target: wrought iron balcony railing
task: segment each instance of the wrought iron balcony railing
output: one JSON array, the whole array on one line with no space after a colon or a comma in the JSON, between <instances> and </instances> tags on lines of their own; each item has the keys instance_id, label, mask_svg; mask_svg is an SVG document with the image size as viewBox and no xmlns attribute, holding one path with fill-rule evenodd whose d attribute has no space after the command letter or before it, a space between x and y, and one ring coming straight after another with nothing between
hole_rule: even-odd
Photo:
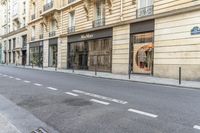
<instances>
[{"instance_id":1,"label":"wrought iron balcony railing","mask_svg":"<svg viewBox=\"0 0 200 133\"><path fill-rule=\"evenodd\" d=\"M152 5L150 6L138 9L136 12L137 14L137 18L142 17L149 16L153 15L154 6Z\"/></svg>"},{"instance_id":2,"label":"wrought iron balcony railing","mask_svg":"<svg viewBox=\"0 0 200 133\"><path fill-rule=\"evenodd\" d=\"M49 37L53 37L56 36L56 31L51 31L53 32L49 32Z\"/></svg>"},{"instance_id":3,"label":"wrought iron balcony railing","mask_svg":"<svg viewBox=\"0 0 200 133\"><path fill-rule=\"evenodd\" d=\"M32 16L31 14L31 20L34 20L36 17L34 13Z\"/></svg>"},{"instance_id":4,"label":"wrought iron balcony railing","mask_svg":"<svg viewBox=\"0 0 200 133\"><path fill-rule=\"evenodd\" d=\"M53 8L53 2L54 4L53 0L52 1L44 5L44 8L43 6L44 11L46 11L52 8Z\"/></svg>"},{"instance_id":5,"label":"wrought iron balcony railing","mask_svg":"<svg viewBox=\"0 0 200 133\"><path fill-rule=\"evenodd\" d=\"M39 37L39 39L43 39L43 34L40 34Z\"/></svg>"},{"instance_id":6,"label":"wrought iron balcony railing","mask_svg":"<svg viewBox=\"0 0 200 133\"><path fill-rule=\"evenodd\" d=\"M73 27L68 27L68 33L72 33L75 32L75 26L71 26Z\"/></svg>"},{"instance_id":7,"label":"wrought iron balcony railing","mask_svg":"<svg viewBox=\"0 0 200 133\"><path fill-rule=\"evenodd\" d=\"M93 28L103 26L105 25L105 18L100 18L102 19L98 19L94 21L93 22Z\"/></svg>"},{"instance_id":8,"label":"wrought iron balcony railing","mask_svg":"<svg viewBox=\"0 0 200 133\"><path fill-rule=\"evenodd\" d=\"M68 3L72 3L73 2L77 0L68 0Z\"/></svg>"}]
</instances>

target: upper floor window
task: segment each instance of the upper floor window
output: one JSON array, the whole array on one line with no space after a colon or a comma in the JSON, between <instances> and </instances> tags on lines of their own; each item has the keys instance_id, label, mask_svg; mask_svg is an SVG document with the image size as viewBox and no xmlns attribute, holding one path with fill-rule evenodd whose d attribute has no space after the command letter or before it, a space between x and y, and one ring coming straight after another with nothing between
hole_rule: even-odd
<instances>
[{"instance_id":1,"label":"upper floor window","mask_svg":"<svg viewBox=\"0 0 200 133\"><path fill-rule=\"evenodd\" d=\"M146 16L153 15L153 0L138 0L138 6L137 13L137 17L142 17Z\"/></svg>"},{"instance_id":2,"label":"upper floor window","mask_svg":"<svg viewBox=\"0 0 200 133\"><path fill-rule=\"evenodd\" d=\"M97 21L98 18L99 19L101 19L105 17L105 0L96 0L96 17L95 15Z\"/></svg>"},{"instance_id":3,"label":"upper floor window","mask_svg":"<svg viewBox=\"0 0 200 133\"><path fill-rule=\"evenodd\" d=\"M105 0L96 0L95 7L95 21L93 21L93 27L97 27L105 25Z\"/></svg>"},{"instance_id":4,"label":"upper floor window","mask_svg":"<svg viewBox=\"0 0 200 133\"><path fill-rule=\"evenodd\" d=\"M31 39L32 41L35 40L35 26L32 26L32 28Z\"/></svg>"},{"instance_id":5,"label":"upper floor window","mask_svg":"<svg viewBox=\"0 0 200 133\"><path fill-rule=\"evenodd\" d=\"M26 2L24 0L23 5L23 14L26 14Z\"/></svg>"},{"instance_id":6,"label":"upper floor window","mask_svg":"<svg viewBox=\"0 0 200 133\"><path fill-rule=\"evenodd\" d=\"M68 28L68 33L73 32L75 32L75 11L73 11L69 13L69 22L68 25L69 23Z\"/></svg>"},{"instance_id":7,"label":"upper floor window","mask_svg":"<svg viewBox=\"0 0 200 133\"><path fill-rule=\"evenodd\" d=\"M54 20L51 21L51 25L50 29L51 31L55 31L56 29L56 21Z\"/></svg>"}]
</instances>

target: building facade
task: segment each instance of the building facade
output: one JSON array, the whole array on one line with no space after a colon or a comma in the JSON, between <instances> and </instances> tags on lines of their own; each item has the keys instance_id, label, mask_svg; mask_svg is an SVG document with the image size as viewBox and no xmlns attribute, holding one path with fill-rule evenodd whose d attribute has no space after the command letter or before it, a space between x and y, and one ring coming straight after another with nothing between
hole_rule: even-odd
<instances>
[{"instance_id":1,"label":"building facade","mask_svg":"<svg viewBox=\"0 0 200 133\"><path fill-rule=\"evenodd\" d=\"M42 67L52 67L66 69L74 69L107 72L125 74L138 74L151 75L161 77L178 78L179 74L179 67L182 67L182 78L189 80L200 80L199 72L200 64L200 44L199 40L200 36L200 17L199 13L200 5L200 0L112 0L29 0L27 9L29 14L27 18L28 22L27 30L20 29L7 36L3 36L4 39L3 44L7 46L5 51L5 61L13 63L14 54L8 45L16 44L12 37L17 35L22 36L20 33L27 32L27 41L26 64ZM11 19L17 26L18 16ZM4 24L8 27L4 30L9 30L9 23ZM11 3L16 6L16 1ZM15 7L13 10L17 10Z\"/></svg>"},{"instance_id":2,"label":"building facade","mask_svg":"<svg viewBox=\"0 0 200 133\"><path fill-rule=\"evenodd\" d=\"M3 16L4 22L3 26L2 24L3 31L1 32L5 33L1 36L2 38L2 43L4 50L3 49L4 53L3 52L4 57L3 62L8 64L25 65L27 61L26 62L27 58L26 54L27 49L26 44L27 46L27 25L28 19L27 21L28 14L28 10L29 10L27 5L28 5L29 0L22 0L24 1L18 0L2 0L1 3L1 7L2 7L4 11L3 12L4 18Z\"/></svg>"}]
</instances>

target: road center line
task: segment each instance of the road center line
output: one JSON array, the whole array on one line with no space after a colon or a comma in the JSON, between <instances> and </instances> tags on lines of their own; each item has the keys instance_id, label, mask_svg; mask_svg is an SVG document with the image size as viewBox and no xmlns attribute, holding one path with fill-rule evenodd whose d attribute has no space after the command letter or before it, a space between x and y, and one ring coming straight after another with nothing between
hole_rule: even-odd
<instances>
[{"instance_id":1,"label":"road center line","mask_svg":"<svg viewBox=\"0 0 200 133\"><path fill-rule=\"evenodd\" d=\"M109 105L110 103L98 100L94 99L92 99L89 101L95 102L100 104Z\"/></svg>"},{"instance_id":2,"label":"road center line","mask_svg":"<svg viewBox=\"0 0 200 133\"><path fill-rule=\"evenodd\" d=\"M13 79L15 77L9 76L10 79Z\"/></svg>"},{"instance_id":3,"label":"road center line","mask_svg":"<svg viewBox=\"0 0 200 133\"><path fill-rule=\"evenodd\" d=\"M200 126L196 125L195 124L193 128L199 130L200 130Z\"/></svg>"},{"instance_id":4,"label":"road center line","mask_svg":"<svg viewBox=\"0 0 200 133\"><path fill-rule=\"evenodd\" d=\"M9 75L3 75L3 77L7 77Z\"/></svg>"},{"instance_id":5,"label":"road center line","mask_svg":"<svg viewBox=\"0 0 200 133\"><path fill-rule=\"evenodd\" d=\"M128 109L129 112L137 113L138 114L147 116L151 117L156 118L159 116L157 115L156 115L149 113L137 110L133 109Z\"/></svg>"},{"instance_id":6,"label":"road center line","mask_svg":"<svg viewBox=\"0 0 200 133\"><path fill-rule=\"evenodd\" d=\"M80 95L73 93L69 92L65 92L65 94L66 94L77 97L78 96Z\"/></svg>"},{"instance_id":7,"label":"road center line","mask_svg":"<svg viewBox=\"0 0 200 133\"><path fill-rule=\"evenodd\" d=\"M127 104L128 102L127 101L123 101L121 100L115 99L108 97L103 96L95 94L82 91L78 90L74 90L72 91L80 94L83 94L88 96L95 97L96 98L105 100L110 101L121 104Z\"/></svg>"},{"instance_id":8,"label":"road center line","mask_svg":"<svg viewBox=\"0 0 200 133\"><path fill-rule=\"evenodd\" d=\"M15 80L19 80L18 81L22 79L18 78L15 78Z\"/></svg>"},{"instance_id":9,"label":"road center line","mask_svg":"<svg viewBox=\"0 0 200 133\"><path fill-rule=\"evenodd\" d=\"M36 83L33 84L36 86L42 86L42 84Z\"/></svg>"},{"instance_id":10,"label":"road center line","mask_svg":"<svg viewBox=\"0 0 200 133\"><path fill-rule=\"evenodd\" d=\"M24 80L25 83L30 83L30 81Z\"/></svg>"},{"instance_id":11,"label":"road center line","mask_svg":"<svg viewBox=\"0 0 200 133\"><path fill-rule=\"evenodd\" d=\"M47 87L47 89L54 90L54 91L59 90L57 88L49 87Z\"/></svg>"}]
</instances>

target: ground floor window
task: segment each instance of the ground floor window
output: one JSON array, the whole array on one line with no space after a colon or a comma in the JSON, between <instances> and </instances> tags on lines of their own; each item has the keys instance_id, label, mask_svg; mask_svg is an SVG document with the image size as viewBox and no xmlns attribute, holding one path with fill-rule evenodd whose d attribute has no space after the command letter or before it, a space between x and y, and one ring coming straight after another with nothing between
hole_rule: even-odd
<instances>
[{"instance_id":1,"label":"ground floor window","mask_svg":"<svg viewBox=\"0 0 200 133\"><path fill-rule=\"evenodd\" d=\"M27 55L26 50L23 50L22 53L22 65L26 65L26 59Z\"/></svg>"},{"instance_id":2,"label":"ground floor window","mask_svg":"<svg viewBox=\"0 0 200 133\"><path fill-rule=\"evenodd\" d=\"M99 71L111 71L111 67L112 49L112 38L102 38L104 39L99 39L91 40L80 42L70 43L69 46L68 67L70 68L81 69L90 70L94 70L95 68Z\"/></svg>"},{"instance_id":3,"label":"ground floor window","mask_svg":"<svg viewBox=\"0 0 200 133\"><path fill-rule=\"evenodd\" d=\"M30 47L30 61L31 65L35 65L41 67L43 64L43 46L37 46L33 47Z\"/></svg>"},{"instance_id":4,"label":"ground floor window","mask_svg":"<svg viewBox=\"0 0 200 133\"><path fill-rule=\"evenodd\" d=\"M15 52L13 52L13 63L15 63L15 58L16 60L15 56Z\"/></svg>"},{"instance_id":5,"label":"ground floor window","mask_svg":"<svg viewBox=\"0 0 200 133\"><path fill-rule=\"evenodd\" d=\"M150 33L135 34L131 36L133 41L132 45L131 60L131 64L132 72L135 73L151 74L153 70L153 51L154 47L153 42L153 32L148 32Z\"/></svg>"},{"instance_id":6,"label":"ground floor window","mask_svg":"<svg viewBox=\"0 0 200 133\"><path fill-rule=\"evenodd\" d=\"M57 51L58 47L57 49L57 44L53 45L50 45L49 48L49 67L57 67L57 53L58 49Z\"/></svg>"},{"instance_id":7,"label":"ground floor window","mask_svg":"<svg viewBox=\"0 0 200 133\"><path fill-rule=\"evenodd\" d=\"M11 63L11 52L9 52L9 63Z\"/></svg>"}]
</instances>

